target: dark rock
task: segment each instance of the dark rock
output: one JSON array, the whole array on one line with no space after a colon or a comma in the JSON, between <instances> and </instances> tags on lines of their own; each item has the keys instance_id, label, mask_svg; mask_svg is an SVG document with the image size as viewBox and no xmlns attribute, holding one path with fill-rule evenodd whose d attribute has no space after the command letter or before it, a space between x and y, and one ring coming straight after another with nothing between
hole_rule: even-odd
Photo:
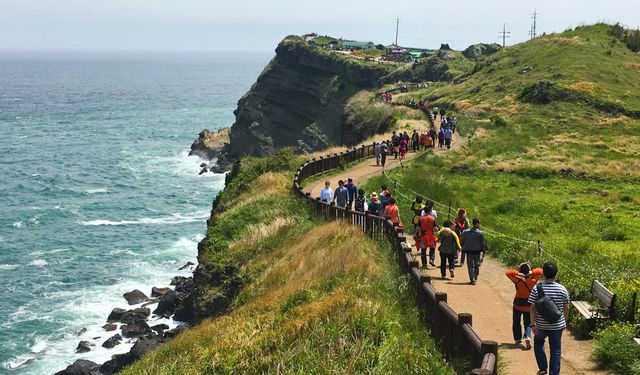
<instances>
[{"instance_id":1,"label":"dark rock","mask_svg":"<svg viewBox=\"0 0 640 375\"><path fill-rule=\"evenodd\" d=\"M440 47L440 50L451 50L450 46L446 43L442 43Z\"/></svg>"},{"instance_id":2,"label":"dark rock","mask_svg":"<svg viewBox=\"0 0 640 375\"><path fill-rule=\"evenodd\" d=\"M149 300L149 297L139 290L134 290L123 294L123 296L129 305L135 305Z\"/></svg>"},{"instance_id":3,"label":"dark rock","mask_svg":"<svg viewBox=\"0 0 640 375\"><path fill-rule=\"evenodd\" d=\"M89 342L90 341L86 341L82 340L84 341L80 341L75 351L77 353L85 353L91 351L91 348L95 346L94 344Z\"/></svg>"},{"instance_id":4,"label":"dark rock","mask_svg":"<svg viewBox=\"0 0 640 375\"><path fill-rule=\"evenodd\" d=\"M140 337L146 334L150 333L150 328L145 320L136 320L138 321L127 323L121 327L122 335L126 338Z\"/></svg>"},{"instance_id":5,"label":"dark rock","mask_svg":"<svg viewBox=\"0 0 640 375\"><path fill-rule=\"evenodd\" d=\"M483 56L487 56L495 53L499 51L502 47L498 44L495 43L491 44L479 43L481 44L475 44L468 47L463 51L463 55L468 58L473 59Z\"/></svg>"},{"instance_id":6,"label":"dark rock","mask_svg":"<svg viewBox=\"0 0 640 375\"><path fill-rule=\"evenodd\" d=\"M482 88L481 86L475 86L470 92L470 93L475 94L480 93Z\"/></svg>"},{"instance_id":7,"label":"dark rock","mask_svg":"<svg viewBox=\"0 0 640 375\"><path fill-rule=\"evenodd\" d=\"M456 174L468 175L472 175L474 174L473 169L466 165L454 165L450 170L451 173Z\"/></svg>"},{"instance_id":8,"label":"dark rock","mask_svg":"<svg viewBox=\"0 0 640 375\"><path fill-rule=\"evenodd\" d=\"M160 297L158 305L156 309L153 313L160 316L168 318L172 316L179 302L178 295L177 291L171 290Z\"/></svg>"},{"instance_id":9,"label":"dark rock","mask_svg":"<svg viewBox=\"0 0 640 375\"><path fill-rule=\"evenodd\" d=\"M98 337L94 337L91 339L96 340L97 340L101 338L100 336L96 336Z\"/></svg>"},{"instance_id":10,"label":"dark rock","mask_svg":"<svg viewBox=\"0 0 640 375\"><path fill-rule=\"evenodd\" d=\"M204 169L203 167L199 173L199 175L201 175L208 172L208 168L206 167L204 167Z\"/></svg>"},{"instance_id":11,"label":"dark rock","mask_svg":"<svg viewBox=\"0 0 640 375\"><path fill-rule=\"evenodd\" d=\"M158 303L158 299L156 298L152 298L154 299L151 299L147 302L141 305L141 307L147 307L154 304Z\"/></svg>"},{"instance_id":12,"label":"dark rock","mask_svg":"<svg viewBox=\"0 0 640 375\"><path fill-rule=\"evenodd\" d=\"M151 296L154 297L159 297L172 290L170 288L162 287L153 287L151 292Z\"/></svg>"},{"instance_id":13,"label":"dark rock","mask_svg":"<svg viewBox=\"0 0 640 375\"><path fill-rule=\"evenodd\" d=\"M204 162L200 164L200 167L203 168L207 167L207 163L204 163Z\"/></svg>"},{"instance_id":14,"label":"dark rock","mask_svg":"<svg viewBox=\"0 0 640 375\"><path fill-rule=\"evenodd\" d=\"M100 375L100 365L88 360L80 359L74 362L70 365L64 370L55 373L55 375Z\"/></svg>"},{"instance_id":15,"label":"dark rock","mask_svg":"<svg viewBox=\"0 0 640 375\"><path fill-rule=\"evenodd\" d=\"M128 310L121 315L120 321L126 324L135 322L140 320L144 321L151 313L149 308L142 307L131 310Z\"/></svg>"},{"instance_id":16,"label":"dark rock","mask_svg":"<svg viewBox=\"0 0 640 375\"><path fill-rule=\"evenodd\" d=\"M184 330L186 329L186 326L179 326L170 330L165 331L164 334L165 339L170 339L175 337Z\"/></svg>"},{"instance_id":17,"label":"dark rock","mask_svg":"<svg viewBox=\"0 0 640 375\"><path fill-rule=\"evenodd\" d=\"M102 347L110 349L121 343L122 337L120 334L115 334L115 335L106 340L102 345Z\"/></svg>"},{"instance_id":18,"label":"dark rock","mask_svg":"<svg viewBox=\"0 0 640 375\"><path fill-rule=\"evenodd\" d=\"M76 336L80 336L85 333L87 332L87 328L82 328L76 335Z\"/></svg>"},{"instance_id":19,"label":"dark rock","mask_svg":"<svg viewBox=\"0 0 640 375\"><path fill-rule=\"evenodd\" d=\"M184 270L190 267L191 266L195 265L194 263L189 261L190 262L188 262L184 265L177 270Z\"/></svg>"},{"instance_id":20,"label":"dark rock","mask_svg":"<svg viewBox=\"0 0 640 375\"><path fill-rule=\"evenodd\" d=\"M145 337L142 337L136 342L128 353L116 355L112 356L112 359L104 363L100 368L100 372L105 375L110 375L116 373L140 359L149 352L159 347L162 342L162 337L155 335L150 335Z\"/></svg>"},{"instance_id":21,"label":"dark rock","mask_svg":"<svg viewBox=\"0 0 640 375\"><path fill-rule=\"evenodd\" d=\"M124 314L127 310L119 308L114 308L110 314L109 315L107 319L108 322L113 322L118 321L121 319L123 312Z\"/></svg>"},{"instance_id":22,"label":"dark rock","mask_svg":"<svg viewBox=\"0 0 640 375\"><path fill-rule=\"evenodd\" d=\"M178 285L184 282L188 279L187 277L179 276L175 276L172 280L170 284L171 285Z\"/></svg>"},{"instance_id":23,"label":"dark rock","mask_svg":"<svg viewBox=\"0 0 640 375\"><path fill-rule=\"evenodd\" d=\"M164 331L169 329L169 326L166 324L159 324L151 327L151 330L156 332L156 333L160 334Z\"/></svg>"}]
</instances>

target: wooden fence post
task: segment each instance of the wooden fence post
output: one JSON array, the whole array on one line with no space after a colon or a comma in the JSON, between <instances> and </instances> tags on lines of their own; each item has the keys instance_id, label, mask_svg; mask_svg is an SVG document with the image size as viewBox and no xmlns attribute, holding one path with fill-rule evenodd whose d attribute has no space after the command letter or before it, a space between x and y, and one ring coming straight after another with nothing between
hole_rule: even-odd
<instances>
[{"instance_id":1,"label":"wooden fence post","mask_svg":"<svg viewBox=\"0 0 640 375\"><path fill-rule=\"evenodd\" d=\"M464 358L469 356L470 352L469 348L467 346L464 332L463 327L465 324L472 325L472 315L468 313L458 313L458 326L456 332L456 338L457 348L456 353L457 351L458 358Z\"/></svg>"},{"instance_id":2,"label":"wooden fence post","mask_svg":"<svg viewBox=\"0 0 640 375\"><path fill-rule=\"evenodd\" d=\"M482 357L480 358L484 358L485 355L490 353L495 355L496 360L497 360L498 348L498 343L495 341L487 340L483 340L481 344L481 349ZM495 375L497 372L497 363L495 367L494 365L494 370L493 374Z\"/></svg>"},{"instance_id":3,"label":"wooden fence post","mask_svg":"<svg viewBox=\"0 0 640 375\"><path fill-rule=\"evenodd\" d=\"M435 298L436 308L434 314L434 323L432 327L432 332L435 340L439 342L441 341L443 333L442 326L443 328L443 321L444 317L442 312L439 306L439 302L447 303L447 293L441 292L436 292Z\"/></svg>"}]
</instances>

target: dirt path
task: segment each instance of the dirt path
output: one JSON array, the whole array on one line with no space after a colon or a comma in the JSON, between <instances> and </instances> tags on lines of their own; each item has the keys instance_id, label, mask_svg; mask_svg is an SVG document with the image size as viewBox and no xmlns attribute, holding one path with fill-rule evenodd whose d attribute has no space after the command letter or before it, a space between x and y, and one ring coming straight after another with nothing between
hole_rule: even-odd
<instances>
[{"instance_id":1,"label":"dirt path","mask_svg":"<svg viewBox=\"0 0 640 375\"><path fill-rule=\"evenodd\" d=\"M477 284L469 286L466 268L456 268L455 278L450 280L442 280L438 269L430 269L424 272L432 276L433 284L436 290L448 293L448 303L459 313L465 312L473 314L473 325L482 338L498 341L500 345L500 356L503 368L501 374L535 374L537 370L533 350L526 351L514 346L511 327L512 315L513 285L504 275L505 266L490 258L485 258ZM563 338L562 360L562 374L609 374L609 372L595 370L595 364L590 358L592 342L579 340L566 331ZM335 175L319 180L304 189L317 198L326 180L330 180L333 187L337 186L337 180L352 177L357 185L368 178L382 172L382 168L375 165L375 159L369 159ZM451 150L459 149L465 141L455 133ZM386 170L400 166L399 160L387 159ZM408 153L408 161L421 153ZM435 149L437 153L445 153L449 150ZM414 252L414 257L419 260L419 253ZM410 243L416 249L411 238Z\"/></svg>"}]
</instances>

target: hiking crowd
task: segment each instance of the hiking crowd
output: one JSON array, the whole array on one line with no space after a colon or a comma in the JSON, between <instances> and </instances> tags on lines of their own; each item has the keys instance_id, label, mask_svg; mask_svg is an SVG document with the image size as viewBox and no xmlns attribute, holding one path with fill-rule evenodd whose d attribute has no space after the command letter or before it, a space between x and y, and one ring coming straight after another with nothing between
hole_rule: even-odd
<instances>
[{"instance_id":1,"label":"hiking crowd","mask_svg":"<svg viewBox=\"0 0 640 375\"><path fill-rule=\"evenodd\" d=\"M532 348L531 334L534 334L533 342L534 354L539 369L538 374L559 374L561 358L561 337L567 323L569 307L569 295L565 287L555 281L557 269L553 263L547 262L540 268L533 268L527 263L521 263L517 269L507 270L505 274L513 283L516 290L513 302L513 319L512 324L513 336L516 347L528 350ZM466 209L459 208L453 220L448 217L439 223L438 214L434 208L434 202L417 195L411 206L413 230L416 248L420 253L421 266L427 270L430 266L439 269L442 279L455 278L455 268L466 265L470 285L476 285L485 255L489 249L479 218L468 219ZM339 181L335 192L331 187L331 182L327 180L320 194L320 200L360 212L367 212L373 215L386 217L400 227L404 227L396 200L386 185L382 185L379 192L372 192L368 197L365 191L357 186L352 178ZM548 360L543 346L548 338L551 355ZM436 265L436 249L439 254L439 265Z\"/></svg>"}]
</instances>

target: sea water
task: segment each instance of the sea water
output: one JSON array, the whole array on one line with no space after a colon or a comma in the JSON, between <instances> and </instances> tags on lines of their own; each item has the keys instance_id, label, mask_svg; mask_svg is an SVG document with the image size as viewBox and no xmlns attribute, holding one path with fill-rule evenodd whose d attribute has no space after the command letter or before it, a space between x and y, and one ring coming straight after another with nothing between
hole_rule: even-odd
<instances>
[{"instance_id":1,"label":"sea water","mask_svg":"<svg viewBox=\"0 0 640 375\"><path fill-rule=\"evenodd\" d=\"M202 161L188 155L189 146L203 128L216 129L231 125L237 100L247 91L271 56L268 52L139 53L0 52L0 374L50 374L81 358L101 363L114 354L126 352L132 344L127 342L110 350L101 347L102 342L115 333L102 330L107 315L115 307L129 308L121 294L137 288L148 294L152 286L168 286L172 276L189 274L190 270L177 271L188 261L196 262L196 243L202 238L215 193L223 188L224 175L198 174ZM80 339L97 344L89 353L73 353Z\"/></svg>"}]
</instances>

